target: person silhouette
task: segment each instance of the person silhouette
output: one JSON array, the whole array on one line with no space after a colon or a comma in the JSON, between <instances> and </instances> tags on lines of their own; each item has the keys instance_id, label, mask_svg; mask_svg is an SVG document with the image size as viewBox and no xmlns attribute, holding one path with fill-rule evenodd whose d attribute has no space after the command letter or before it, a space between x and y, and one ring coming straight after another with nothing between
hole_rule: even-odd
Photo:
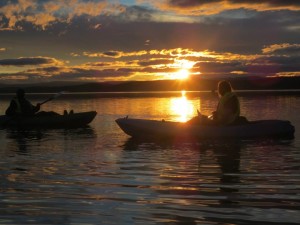
<instances>
[{"instance_id":1,"label":"person silhouette","mask_svg":"<svg viewBox=\"0 0 300 225\"><path fill-rule=\"evenodd\" d=\"M16 96L12 99L9 106L6 110L5 114L8 116L32 116L37 113L40 109L40 105L39 103L36 105L35 106L30 103L31 102L27 100L25 96L25 90L23 89L18 89L16 92Z\"/></svg>"},{"instance_id":2,"label":"person silhouette","mask_svg":"<svg viewBox=\"0 0 300 225\"><path fill-rule=\"evenodd\" d=\"M239 100L236 94L234 93L231 85L230 82L223 80L218 83L218 89L219 101L217 107L217 108L213 113L212 111L212 115L208 116L201 114L198 110L198 116L194 117L186 123L194 124L217 125L228 125L232 124L246 121L246 118L243 117L243 121L241 120L240 113L240 105Z\"/></svg>"}]
</instances>

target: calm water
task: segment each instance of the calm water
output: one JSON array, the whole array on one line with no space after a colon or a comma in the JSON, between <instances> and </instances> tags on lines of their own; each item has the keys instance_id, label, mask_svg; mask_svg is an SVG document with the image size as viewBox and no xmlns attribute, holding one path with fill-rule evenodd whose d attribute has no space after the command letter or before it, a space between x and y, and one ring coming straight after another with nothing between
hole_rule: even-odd
<instances>
[{"instance_id":1,"label":"calm water","mask_svg":"<svg viewBox=\"0 0 300 225\"><path fill-rule=\"evenodd\" d=\"M242 140L238 141L208 140L193 142L178 140L161 142L133 140L121 131L113 121L117 118L127 116L141 118L184 121L194 116L197 108L206 115L216 107L217 98L210 93L203 94L189 93L183 98L180 93L156 93L150 96L137 94L126 95L116 94L68 94L43 106L44 111L52 110L62 113L65 108L77 111L97 110L98 114L90 127L72 130L35 130L19 132L14 130L0 130L0 224L145 224L281 224L300 224L300 95L295 93L291 95L256 95L249 93L240 97L243 114L250 119L289 119L296 128L295 140ZM0 100L0 114L3 114L11 96L1 95ZM33 95L28 97L34 102L42 101L50 95Z\"/></svg>"}]
</instances>

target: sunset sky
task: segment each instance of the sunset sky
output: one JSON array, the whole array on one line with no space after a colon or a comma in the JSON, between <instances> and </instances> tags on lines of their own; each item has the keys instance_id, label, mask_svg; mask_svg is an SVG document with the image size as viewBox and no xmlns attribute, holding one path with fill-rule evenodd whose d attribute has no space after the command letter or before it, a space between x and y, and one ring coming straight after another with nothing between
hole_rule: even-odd
<instances>
[{"instance_id":1,"label":"sunset sky","mask_svg":"<svg viewBox=\"0 0 300 225\"><path fill-rule=\"evenodd\" d=\"M207 77L256 75L257 76L300 76L300 0L155 0L151 1L141 0L33 0L0 0L0 83L33 82L66 81L109 81L177 79L192 75Z\"/></svg>"}]
</instances>

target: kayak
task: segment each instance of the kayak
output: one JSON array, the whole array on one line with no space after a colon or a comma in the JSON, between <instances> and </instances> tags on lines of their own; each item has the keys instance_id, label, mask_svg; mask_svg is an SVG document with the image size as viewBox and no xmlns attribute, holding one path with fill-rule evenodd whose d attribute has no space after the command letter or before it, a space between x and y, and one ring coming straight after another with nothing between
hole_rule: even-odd
<instances>
[{"instance_id":1,"label":"kayak","mask_svg":"<svg viewBox=\"0 0 300 225\"><path fill-rule=\"evenodd\" d=\"M44 113L46 114L37 115L29 117L15 118L4 115L0 115L0 128L13 128L15 127L20 128L24 128L28 129L33 128L71 128L82 127L88 125L95 117L97 113L96 111L91 111L87 112L71 113L66 115L54 114L50 114Z\"/></svg>"},{"instance_id":2,"label":"kayak","mask_svg":"<svg viewBox=\"0 0 300 225\"><path fill-rule=\"evenodd\" d=\"M177 122L140 119L133 119L126 117L117 119L116 122L123 131L130 136L139 138L148 137L181 137L204 138L232 138L236 139L259 138L271 137L276 138L293 138L295 129L289 121L283 120L261 120L253 121L237 125L192 125L187 123Z\"/></svg>"}]
</instances>

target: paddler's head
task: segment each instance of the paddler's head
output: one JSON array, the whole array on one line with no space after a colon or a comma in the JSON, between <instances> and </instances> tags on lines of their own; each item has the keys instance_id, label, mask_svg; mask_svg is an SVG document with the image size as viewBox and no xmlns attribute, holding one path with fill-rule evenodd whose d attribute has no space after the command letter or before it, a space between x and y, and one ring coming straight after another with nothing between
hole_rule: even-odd
<instances>
[{"instance_id":1,"label":"paddler's head","mask_svg":"<svg viewBox=\"0 0 300 225\"><path fill-rule=\"evenodd\" d=\"M16 93L18 99L19 98L20 99L25 97L25 90L20 88L21 89L18 89Z\"/></svg>"},{"instance_id":2,"label":"paddler's head","mask_svg":"<svg viewBox=\"0 0 300 225\"><path fill-rule=\"evenodd\" d=\"M220 81L218 84L218 93L220 96L224 96L227 93L232 91L232 89L231 84L227 81Z\"/></svg>"}]
</instances>

